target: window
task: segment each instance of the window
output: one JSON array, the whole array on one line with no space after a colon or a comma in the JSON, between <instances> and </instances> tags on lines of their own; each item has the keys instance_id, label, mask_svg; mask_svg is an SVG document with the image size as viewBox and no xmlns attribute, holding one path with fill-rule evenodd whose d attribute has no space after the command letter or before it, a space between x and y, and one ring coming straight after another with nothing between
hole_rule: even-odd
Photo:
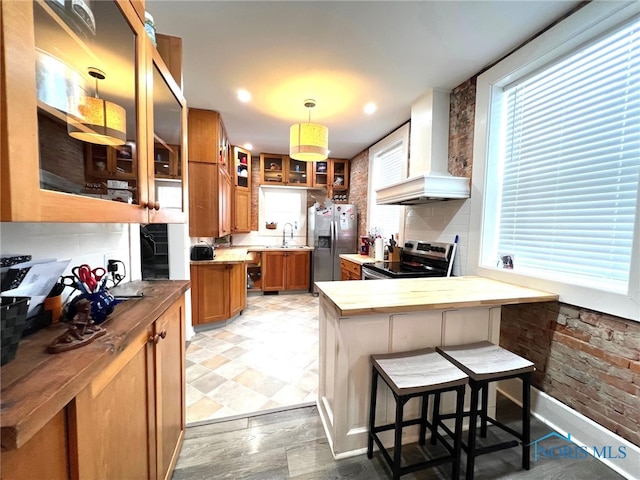
<instances>
[{"instance_id":1,"label":"window","mask_svg":"<svg viewBox=\"0 0 640 480\"><path fill-rule=\"evenodd\" d=\"M404 208L393 205L376 205L376 190L406 178L406 171L408 163L408 146L409 124L403 126L373 146L369 150L369 193L368 203L369 207L367 227L370 232L374 229L385 238L400 232L402 227L401 222L404 217Z\"/></svg>"},{"instance_id":2,"label":"window","mask_svg":"<svg viewBox=\"0 0 640 480\"><path fill-rule=\"evenodd\" d=\"M476 151L486 151L486 157L474 158L474 188L482 180L483 206L472 205L472 212L481 210L482 223L479 232L478 271L500 279L557 291L564 302L639 320L638 291L638 245L640 158L640 19L623 20L624 14L586 6L553 29L533 42L531 48L516 53L478 79L477 116L487 115L488 130L476 133ZM593 14L602 16L593 28L579 30L576 17L582 17L582 26ZM534 54L546 50L544 57Z\"/></svg>"},{"instance_id":3,"label":"window","mask_svg":"<svg viewBox=\"0 0 640 480\"><path fill-rule=\"evenodd\" d=\"M294 236L306 235L306 205L307 191L303 189L268 187L260 187L259 214L259 233L263 236L273 236L282 237L285 224L290 222L294 227ZM275 229L267 228L267 224L271 225L275 224Z\"/></svg>"}]
</instances>

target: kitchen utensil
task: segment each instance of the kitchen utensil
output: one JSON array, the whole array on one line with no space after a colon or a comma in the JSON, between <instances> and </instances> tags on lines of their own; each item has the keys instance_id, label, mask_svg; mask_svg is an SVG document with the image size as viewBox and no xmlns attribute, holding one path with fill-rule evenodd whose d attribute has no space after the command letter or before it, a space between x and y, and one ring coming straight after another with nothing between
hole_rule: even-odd
<instances>
[{"instance_id":1,"label":"kitchen utensil","mask_svg":"<svg viewBox=\"0 0 640 480\"><path fill-rule=\"evenodd\" d=\"M101 279L106 275L106 271L104 268L100 267L93 269L86 264L85 264L71 268L74 275L87 289L87 293L94 293Z\"/></svg>"}]
</instances>

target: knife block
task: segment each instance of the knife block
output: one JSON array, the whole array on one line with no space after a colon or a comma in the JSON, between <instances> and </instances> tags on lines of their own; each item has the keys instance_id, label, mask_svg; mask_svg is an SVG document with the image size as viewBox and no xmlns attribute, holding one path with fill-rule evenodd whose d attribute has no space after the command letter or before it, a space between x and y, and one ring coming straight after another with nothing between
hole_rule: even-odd
<instances>
[{"instance_id":1,"label":"knife block","mask_svg":"<svg viewBox=\"0 0 640 480\"><path fill-rule=\"evenodd\" d=\"M388 261L391 262L400 262L401 252L401 248L396 246L395 246L388 252Z\"/></svg>"}]
</instances>

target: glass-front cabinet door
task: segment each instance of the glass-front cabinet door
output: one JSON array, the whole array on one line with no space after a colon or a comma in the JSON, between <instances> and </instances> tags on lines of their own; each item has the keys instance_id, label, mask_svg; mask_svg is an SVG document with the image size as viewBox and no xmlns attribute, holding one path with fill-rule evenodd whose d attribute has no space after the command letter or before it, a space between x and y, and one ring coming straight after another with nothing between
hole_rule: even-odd
<instances>
[{"instance_id":1,"label":"glass-front cabinet door","mask_svg":"<svg viewBox=\"0 0 640 480\"><path fill-rule=\"evenodd\" d=\"M2 207L2 221L143 222L149 218L146 159L151 145L143 130L146 111L144 62L147 40L143 25L129 1L38 0L33 2L2 2L3 58L3 96L7 101L2 113L7 132L7 147L3 151Z\"/></svg>"},{"instance_id":2,"label":"glass-front cabinet door","mask_svg":"<svg viewBox=\"0 0 640 480\"><path fill-rule=\"evenodd\" d=\"M149 100L152 106L153 117L149 121L149 137L153 138L153 157L149 163L150 193L149 197L154 207L150 212L150 222L159 222L168 223L185 221L185 194L183 172L183 160L186 156L184 150L185 146L183 125L186 125L186 114L185 101L178 86L175 82L164 62L154 50L152 61L153 80Z\"/></svg>"},{"instance_id":3,"label":"glass-front cabinet door","mask_svg":"<svg viewBox=\"0 0 640 480\"><path fill-rule=\"evenodd\" d=\"M137 118L136 35L116 3L107 1L93 2L70 2L50 0L34 4L34 22L36 57L36 76L40 173L40 185L42 189L138 205L141 201L137 165L138 125Z\"/></svg>"}]
</instances>

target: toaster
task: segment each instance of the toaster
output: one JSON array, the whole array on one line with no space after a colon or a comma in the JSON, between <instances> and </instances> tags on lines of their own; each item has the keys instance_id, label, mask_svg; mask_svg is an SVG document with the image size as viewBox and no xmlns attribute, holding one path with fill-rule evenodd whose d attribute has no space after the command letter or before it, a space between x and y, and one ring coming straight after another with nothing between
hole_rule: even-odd
<instances>
[{"instance_id":1,"label":"toaster","mask_svg":"<svg viewBox=\"0 0 640 480\"><path fill-rule=\"evenodd\" d=\"M206 244L199 244L191 246L190 258L192 261L196 261L213 260L215 256L215 254L213 246Z\"/></svg>"}]
</instances>

